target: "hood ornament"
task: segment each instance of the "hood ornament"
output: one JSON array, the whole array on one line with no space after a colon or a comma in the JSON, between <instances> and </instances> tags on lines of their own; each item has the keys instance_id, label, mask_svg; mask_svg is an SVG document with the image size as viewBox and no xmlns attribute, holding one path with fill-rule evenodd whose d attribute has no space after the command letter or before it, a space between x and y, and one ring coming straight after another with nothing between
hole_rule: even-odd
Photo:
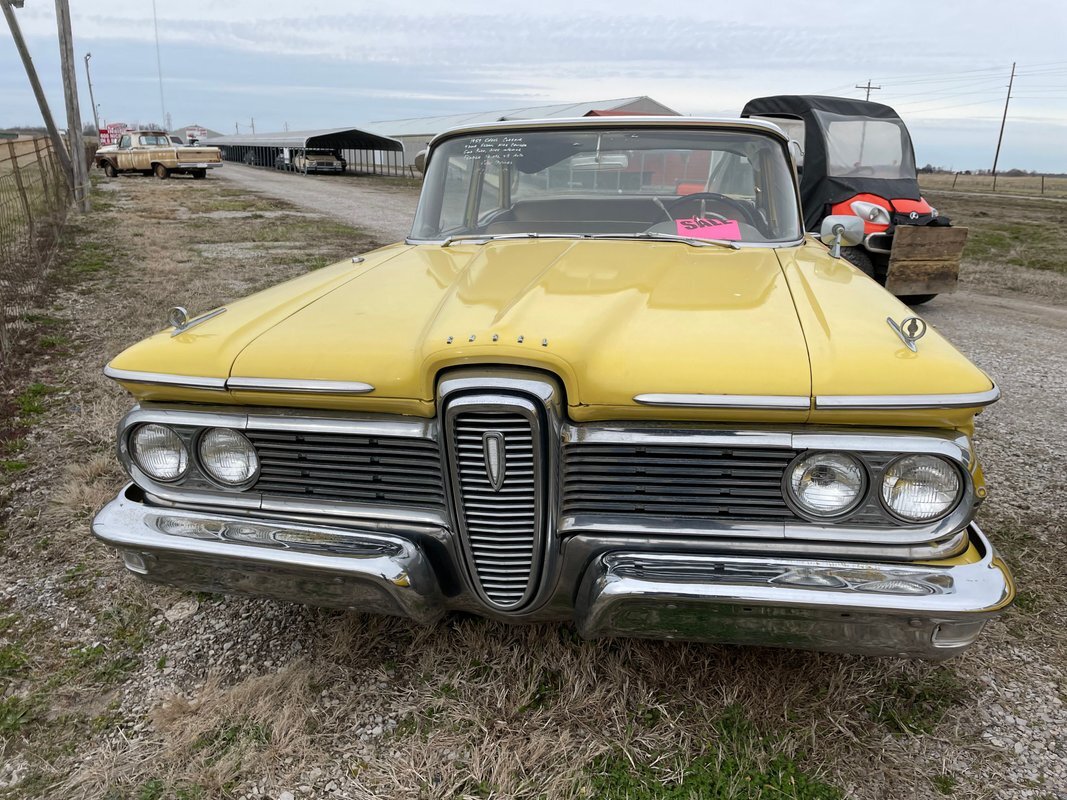
<instances>
[{"instance_id":1,"label":"hood ornament","mask_svg":"<svg viewBox=\"0 0 1067 800\"><path fill-rule=\"evenodd\" d=\"M913 352L917 352L916 342L926 334L927 330L927 323L919 317L909 317L902 320L899 324L890 317L887 317L887 323L893 330L907 347Z\"/></svg>"},{"instance_id":2,"label":"hood ornament","mask_svg":"<svg viewBox=\"0 0 1067 800\"><path fill-rule=\"evenodd\" d=\"M171 334L171 338L175 337L184 332L223 313L227 310L224 306L196 317L190 319L188 311L183 307L177 306L170 309L167 319L168 325L174 329Z\"/></svg>"},{"instance_id":3,"label":"hood ornament","mask_svg":"<svg viewBox=\"0 0 1067 800\"><path fill-rule=\"evenodd\" d=\"M506 476L506 460L504 435L499 431L489 431L484 434L482 441L486 475L494 492L499 492L503 486Z\"/></svg>"}]
</instances>

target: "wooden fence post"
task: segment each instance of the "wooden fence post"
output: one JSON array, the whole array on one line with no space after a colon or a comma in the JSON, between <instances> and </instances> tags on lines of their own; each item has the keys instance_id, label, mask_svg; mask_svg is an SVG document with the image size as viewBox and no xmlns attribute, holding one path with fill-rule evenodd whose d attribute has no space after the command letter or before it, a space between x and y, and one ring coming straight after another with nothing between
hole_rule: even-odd
<instances>
[{"instance_id":1,"label":"wooden fence post","mask_svg":"<svg viewBox=\"0 0 1067 800\"><path fill-rule=\"evenodd\" d=\"M959 172L954 173L954 178L952 186L953 191L956 187L956 184L959 176Z\"/></svg>"},{"instance_id":2,"label":"wooden fence post","mask_svg":"<svg viewBox=\"0 0 1067 800\"><path fill-rule=\"evenodd\" d=\"M18 160L17 152L13 141L8 140L7 144L11 159L14 179L23 210L26 216L31 245L35 254L39 255L36 228L32 211L30 207L29 200Z\"/></svg>"},{"instance_id":3,"label":"wooden fence post","mask_svg":"<svg viewBox=\"0 0 1067 800\"><path fill-rule=\"evenodd\" d=\"M1045 191L1045 177L1043 174L1041 177L1041 195L1044 195Z\"/></svg>"}]
</instances>

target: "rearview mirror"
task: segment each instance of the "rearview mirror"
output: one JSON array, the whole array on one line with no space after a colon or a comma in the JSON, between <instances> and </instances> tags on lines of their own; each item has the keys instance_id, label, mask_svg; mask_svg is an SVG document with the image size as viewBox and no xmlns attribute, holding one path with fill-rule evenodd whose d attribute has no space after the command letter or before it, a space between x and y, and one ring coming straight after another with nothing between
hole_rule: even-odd
<instances>
[{"instance_id":1,"label":"rearview mirror","mask_svg":"<svg viewBox=\"0 0 1067 800\"><path fill-rule=\"evenodd\" d=\"M849 215L830 215L823 220L820 231L820 240L831 248L830 255L835 258L840 258L840 249L842 245L849 246L859 245L863 240L865 231L864 221L857 217Z\"/></svg>"},{"instance_id":2,"label":"rearview mirror","mask_svg":"<svg viewBox=\"0 0 1067 800\"><path fill-rule=\"evenodd\" d=\"M579 171L612 170L626 170L629 165L628 155L621 153L600 155L578 156L571 159L569 166L572 170Z\"/></svg>"}]
</instances>

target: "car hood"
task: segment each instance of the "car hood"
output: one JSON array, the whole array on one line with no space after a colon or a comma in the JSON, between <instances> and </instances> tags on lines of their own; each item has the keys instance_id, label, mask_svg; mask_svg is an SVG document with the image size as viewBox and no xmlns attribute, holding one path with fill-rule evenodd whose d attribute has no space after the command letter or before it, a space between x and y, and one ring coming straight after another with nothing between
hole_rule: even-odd
<instances>
[{"instance_id":1,"label":"car hood","mask_svg":"<svg viewBox=\"0 0 1067 800\"><path fill-rule=\"evenodd\" d=\"M113 360L113 368L245 379L359 382L375 387L365 395L328 401L330 406L432 414L436 377L450 367L502 364L542 369L558 375L565 385L570 411L575 419L650 417L737 420L757 413L743 409L647 408L634 398L641 395L698 395L806 398L821 394L942 393L988 390L989 380L931 330L915 358L902 357L903 344L886 323L886 315L907 316L908 310L846 262L829 259L819 244L789 249L696 247L674 242L550 240L383 247L360 264L339 264L234 304L225 313L173 338L165 331ZM315 406L306 395L265 397L260 393L230 391L232 401ZM764 421L808 420L812 412L802 410L757 412ZM153 389L155 400L170 390Z\"/></svg>"}]
</instances>

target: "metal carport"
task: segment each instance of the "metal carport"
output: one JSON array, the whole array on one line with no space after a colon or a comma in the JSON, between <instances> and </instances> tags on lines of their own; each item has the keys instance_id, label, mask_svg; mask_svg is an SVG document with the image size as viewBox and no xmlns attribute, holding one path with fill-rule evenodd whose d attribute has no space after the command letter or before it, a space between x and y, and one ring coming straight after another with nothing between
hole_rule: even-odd
<instances>
[{"instance_id":1,"label":"metal carport","mask_svg":"<svg viewBox=\"0 0 1067 800\"><path fill-rule=\"evenodd\" d=\"M292 150L320 149L340 150L346 161L349 169L356 172L376 174L401 174L404 170L403 144L398 140L359 128L335 128L328 129L211 137L203 140L199 144L219 147L224 160L243 163L254 166L274 167L276 158L286 148Z\"/></svg>"}]
</instances>

